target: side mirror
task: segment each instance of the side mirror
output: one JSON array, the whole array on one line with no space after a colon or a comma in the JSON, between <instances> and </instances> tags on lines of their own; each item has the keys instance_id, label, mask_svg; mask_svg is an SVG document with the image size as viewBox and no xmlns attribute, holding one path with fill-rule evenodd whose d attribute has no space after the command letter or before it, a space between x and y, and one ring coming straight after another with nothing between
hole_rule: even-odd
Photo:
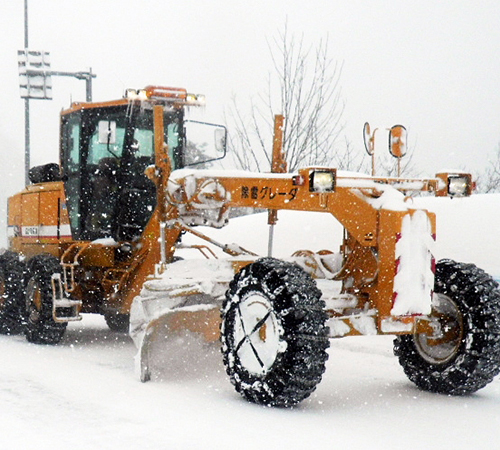
<instances>
[{"instance_id":1,"label":"side mirror","mask_svg":"<svg viewBox=\"0 0 500 450\"><path fill-rule=\"evenodd\" d=\"M185 127L184 132L185 137L184 152L184 166L190 166L198 165L222 159L226 154L227 131L226 126L192 120L186 120L184 123Z\"/></svg>"},{"instance_id":2,"label":"side mirror","mask_svg":"<svg viewBox=\"0 0 500 450\"><path fill-rule=\"evenodd\" d=\"M371 134L370 124L367 121L364 125L363 130L363 137L365 149L368 154L372 156L374 153L374 135Z\"/></svg>"},{"instance_id":3,"label":"side mirror","mask_svg":"<svg viewBox=\"0 0 500 450\"><path fill-rule=\"evenodd\" d=\"M405 156L407 149L407 144L406 146L407 138L407 131L405 127L401 125L395 125L390 129L389 136L389 150L392 156L399 159Z\"/></svg>"},{"instance_id":4,"label":"side mirror","mask_svg":"<svg viewBox=\"0 0 500 450\"><path fill-rule=\"evenodd\" d=\"M218 153L226 155L225 154L226 150L226 146L227 130L225 127L221 128L222 127L217 127L215 130L214 134L215 138L215 148Z\"/></svg>"},{"instance_id":5,"label":"side mirror","mask_svg":"<svg viewBox=\"0 0 500 450\"><path fill-rule=\"evenodd\" d=\"M98 122L98 144L104 144L108 145L116 143L116 121L105 121L103 120Z\"/></svg>"}]
</instances>

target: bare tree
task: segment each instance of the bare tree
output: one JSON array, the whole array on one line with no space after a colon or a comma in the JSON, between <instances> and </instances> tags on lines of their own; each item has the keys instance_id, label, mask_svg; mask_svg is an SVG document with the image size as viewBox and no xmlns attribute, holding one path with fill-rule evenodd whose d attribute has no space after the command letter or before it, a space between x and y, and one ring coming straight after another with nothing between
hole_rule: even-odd
<instances>
[{"instance_id":1,"label":"bare tree","mask_svg":"<svg viewBox=\"0 0 500 450\"><path fill-rule=\"evenodd\" d=\"M303 36L299 38L289 34L286 23L284 29L269 45L273 66L272 71L269 75L266 94L251 102L249 116L243 115L234 97L229 115L232 123L229 127L233 132L228 141L229 148L235 159L238 166L247 170L269 170L271 163L273 120L275 114L283 114L285 118L283 146L289 170L294 172L299 166L314 165L335 165L349 170L354 159L350 153L351 147L346 145L349 158L345 158L345 151L337 153L338 141L343 128L341 121L344 106L341 100L339 84L342 66L329 57L328 40L321 40L315 48L306 48Z\"/></svg>"},{"instance_id":2,"label":"bare tree","mask_svg":"<svg viewBox=\"0 0 500 450\"><path fill-rule=\"evenodd\" d=\"M476 182L478 187L477 189L479 192L488 193L500 192L500 143L497 148L494 160L490 161L488 166L477 178Z\"/></svg>"},{"instance_id":3,"label":"bare tree","mask_svg":"<svg viewBox=\"0 0 500 450\"><path fill-rule=\"evenodd\" d=\"M377 155L378 159L376 163L377 168L376 175L390 177L398 177L398 163L397 158L392 157L388 151L385 153ZM409 147L407 154L400 159L399 176L406 177L418 176L418 172L413 162L415 147Z\"/></svg>"}]
</instances>

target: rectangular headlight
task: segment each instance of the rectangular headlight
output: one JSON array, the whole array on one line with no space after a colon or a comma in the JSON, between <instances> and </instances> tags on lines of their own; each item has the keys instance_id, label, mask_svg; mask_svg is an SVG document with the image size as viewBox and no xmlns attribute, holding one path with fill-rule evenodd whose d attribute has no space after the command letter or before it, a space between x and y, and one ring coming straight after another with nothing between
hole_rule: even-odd
<instances>
[{"instance_id":1,"label":"rectangular headlight","mask_svg":"<svg viewBox=\"0 0 500 450\"><path fill-rule=\"evenodd\" d=\"M455 197L460 197L469 195L470 187L469 185L470 183L469 177L465 176L450 176L448 179L448 195Z\"/></svg>"},{"instance_id":2,"label":"rectangular headlight","mask_svg":"<svg viewBox=\"0 0 500 450\"><path fill-rule=\"evenodd\" d=\"M201 94L192 94L188 93L186 97L186 103L191 105L204 106L205 106L206 102L205 96Z\"/></svg>"},{"instance_id":3,"label":"rectangular headlight","mask_svg":"<svg viewBox=\"0 0 500 450\"><path fill-rule=\"evenodd\" d=\"M333 192L335 189L335 185L336 175L335 170L313 170L310 174L310 191L322 193L327 192Z\"/></svg>"}]
</instances>

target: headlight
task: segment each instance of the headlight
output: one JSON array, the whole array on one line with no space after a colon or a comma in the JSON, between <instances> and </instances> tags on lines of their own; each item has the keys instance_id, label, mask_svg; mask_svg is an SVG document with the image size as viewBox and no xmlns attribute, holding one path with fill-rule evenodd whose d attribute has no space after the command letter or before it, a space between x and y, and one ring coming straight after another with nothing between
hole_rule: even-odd
<instances>
[{"instance_id":1,"label":"headlight","mask_svg":"<svg viewBox=\"0 0 500 450\"><path fill-rule=\"evenodd\" d=\"M192 94L188 93L186 97L186 103L190 105L205 106L206 102L205 96L201 94Z\"/></svg>"},{"instance_id":2,"label":"headlight","mask_svg":"<svg viewBox=\"0 0 500 450\"><path fill-rule=\"evenodd\" d=\"M335 170L315 170L310 173L310 191L322 193L327 192L333 192L335 189L335 183L336 175Z\"/></svg>"},{"instance_id":3,"label":"headlight","mask_svg":"<svg viewBox=\"0 0 500 450\"><path fill-rule=\"evenodd\" d=\"M450 176L448 179L448 195L455 197L460 197L469 195L470 187L470 181L469 177L465 176Z\"/></svg>"},{"instance_id":4,"label":"headlight","mask_svg":"<svg viewBox=\"0 0 500 450\"><path fill-rule=\"evenodd\" d=\"M460 172L453 172L441 172L435 175L439 182L436 185L436 196L463 197L470 196L475 188L475 184L472 180L472 176L470 173Z\"/></svg>"}]
</instances>

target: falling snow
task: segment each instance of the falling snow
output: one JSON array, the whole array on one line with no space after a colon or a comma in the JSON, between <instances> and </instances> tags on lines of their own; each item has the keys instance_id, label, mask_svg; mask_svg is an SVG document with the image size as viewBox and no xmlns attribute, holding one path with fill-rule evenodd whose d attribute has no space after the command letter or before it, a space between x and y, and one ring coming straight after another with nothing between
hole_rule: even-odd
<instances>
[{"instance_id":1,"label":"falling snow","mask_svg":"<svg viewBox=\"0 0 500 450\"><path fill-rule=\"evenodd\" d=\"M353 337L333 340L323 380L313 395L295 408L287 410L264 408L249 404L234 391L224 371L218 345L201 343L191 335L179 336L165 343L165 355L155 381L144 384L139 381L134 371L135 347L130 337L109 331L101 317L86 315L82 323L71 323L61 344L53 347L28 344L22 336L0 336L0 401L3 405L0 423L0 448L45 449L70 448L128 449L145 448L227 449L282 448L292 449L346 447L352 449L400 449L402 441L405 449L428 448L492 448L497 439L500 425L500 382L498 378L476 394L466 397L448 397L420 391L407 379L392 352L392 336ZM495 194L463 199L424 199L414 201L438 212L436 255L476 263L494 275L499 276L498 248L500 240L498 203L500 196ZM289 243L295 248L309 248L316 251L326 248L337 250L341 233L340 226L327 215L280 212L276 228L275 251L276 256L289 256ZM219 241L236 242L258 253L265 253L268 228L265 214L232 220L226 229L206 231Z\"/></svg>"}]
</instances>

